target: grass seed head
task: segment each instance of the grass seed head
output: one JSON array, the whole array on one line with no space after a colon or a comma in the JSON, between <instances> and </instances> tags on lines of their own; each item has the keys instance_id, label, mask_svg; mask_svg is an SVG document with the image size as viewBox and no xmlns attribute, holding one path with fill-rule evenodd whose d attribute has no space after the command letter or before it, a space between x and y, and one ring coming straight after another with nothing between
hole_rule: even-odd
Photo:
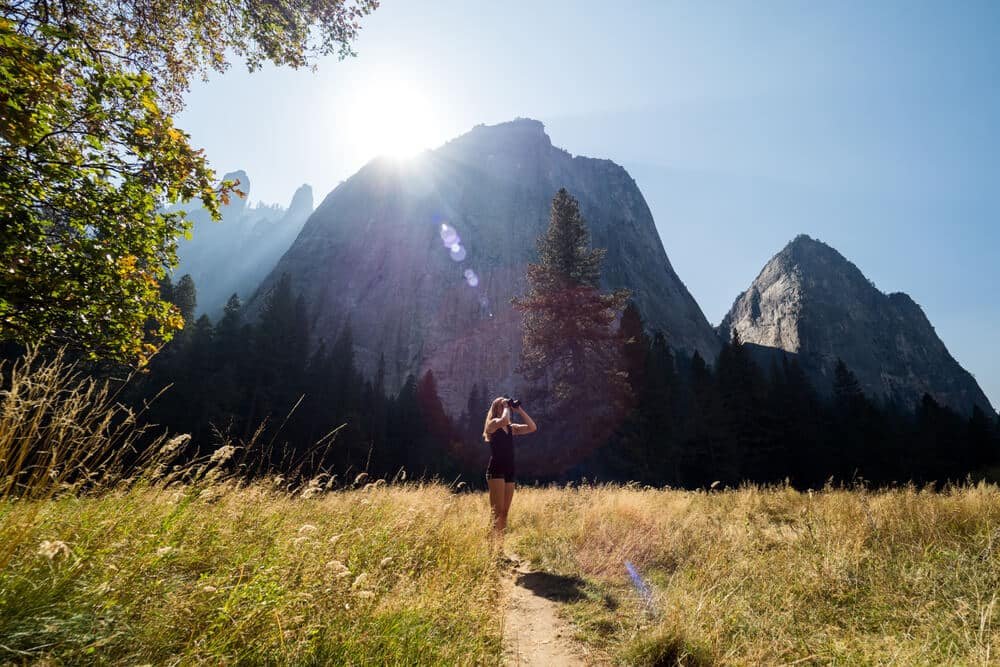
<instances>
[{"instance_id":1,"label":"grass seed head","mask_svg":"<svg viewBox=\"0 0 1000 667\"><path fill-rule=\"evenodd\" d=\"M70 556L70 549L65 542L57 540L43 540L38 547L37 554L50 560L54 559L60 555Z\"/></svg>"},{"instance_id":2,"label":"grass seed head","mask_svg":"<svg viewBox=\"0 0 1000 667\"><path fill-rule=\"evenodd\" d=\"M220 465L226 462L234 455L236 448L231 445L224 445L213 452L210 458L210 463Z\"/></svg>"}]
</instances>

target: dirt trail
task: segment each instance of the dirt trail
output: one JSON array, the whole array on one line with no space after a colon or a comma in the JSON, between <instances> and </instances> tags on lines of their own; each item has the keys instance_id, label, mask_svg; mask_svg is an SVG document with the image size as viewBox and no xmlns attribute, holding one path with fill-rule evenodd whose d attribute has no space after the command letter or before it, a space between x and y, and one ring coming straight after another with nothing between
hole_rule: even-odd
<instances>
[{"instance_id":1,"label":"dirt trail","mask_svg":"<svg viewBox=\"0 0 1000 667\"><path fill-rule=\"evenodd\" d=\"M504 622L503 640L505 664L521 666L543 665L547 667L562 667L589 664L586 650L572 639L572 630L568 623L559 618L557 611L559 604L583 596L579 589L580 581L573 578L532 571L528 563L522 562L506 576L504 583L507 606Z\"/></svg>"}]
</instances>

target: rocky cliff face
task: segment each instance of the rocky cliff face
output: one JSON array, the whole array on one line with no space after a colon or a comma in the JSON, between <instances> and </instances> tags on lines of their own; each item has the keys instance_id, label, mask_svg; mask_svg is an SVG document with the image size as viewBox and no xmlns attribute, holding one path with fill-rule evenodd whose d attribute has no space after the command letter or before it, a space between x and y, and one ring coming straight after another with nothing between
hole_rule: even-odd
<instances>
[{"instance_id":1,"label":"rocky cliff face","mask_svg":"<svg viewBox=\"0 0 1000 667\"><path fill-rule=\"evenodd\" d=\"M268 287L285 271L310 306L314 338L334 339L349 320L361 369L371 376L384 353L387 388L396 390L408 374L433 369L445 407L453 414L461 412L474 382L494 394L518 390L516 371L521 345L520 319L509 299L526 291L525 265L537 259L536 240L547 227L551 200L561 186L579 200L595 246L608 248L602 278L605 288L629 287L649 327L664 330L673 346L714 358L719 345L717 336L670 265L647 206L634 181L623 168L607 160L576 157L552 145L540 121L522 119L494 126L482 126L409 162L376 159L338 187L322 202L256 295L250 309L258 308Z\"/></svg>"},{"instance_id":2,"label":"rocky cliff face","mask_svg":"<svg viewBox=\"0 0 1000 667\"><path fill-rule=\"evenodd\" d=\"M966 415L974 404L992 411L989 401L973 377L953 359L921 309L907 294L899 293L887 295L876 289L857 267L832 248L807 236L799 236L767 264L747 291L738 298L718 329L723 335L735 328L744 342L796 354L820 392L830 392L834 367L839 356L855 374L869 396L892 399L911 408L926 394Z\"/></svg>"},{"instance_id":3,"label":"rocky cliff face","mask_svg":"<svg viewBox=\"0 0 1000 667\"><path fill-rule=\"evenodd\" d=\"M228 205L222 207L222 221L213 222L207 211L199 207L188 212L193 223L192 240L180 242L178 248L179 264L173 275L178 276L189 273L195 281L198 299L198 314L207 313L214 318L218 316L229 297L235 292L245 301L276 264L279 258L289 247L313 210L313 194L310 186L304 184L296 191L288 208L261 204L249 205L250 181L244 170L226 174L225 179L238 179L240 190L246 194L245 198L233 197Z\"/></svg>"}]
</instances>

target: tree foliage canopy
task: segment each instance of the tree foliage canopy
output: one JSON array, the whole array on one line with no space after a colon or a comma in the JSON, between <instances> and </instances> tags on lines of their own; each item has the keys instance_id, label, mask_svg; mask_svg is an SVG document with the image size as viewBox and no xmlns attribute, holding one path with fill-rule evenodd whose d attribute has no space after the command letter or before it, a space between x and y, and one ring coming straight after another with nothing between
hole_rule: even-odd
<instances>
[{"instance_id":1,"label":"tree foliage canopy","mask_svg":"<svg viewBox=\"0 0 1000 667\"><path fill-rule=\"evenodd\" d=\"M523 314L523 349L520 369L530 381L548 380L550 396L557 401L578 400L582 388L594 388L608 383L621 384L621 351L614 324L630 296L627 289L604 295L599 289L600 269L605 250L589 248L589 235L577 202L565 189L560 189L553 200L548 231L538 240L539 262L528 266L529 293L513 303Z\"/></svg>"},{"instance_id":2,"label":"tree foliage canopy","mask_svg":"<svg viewBox=\"0 0 1000 667\"><path fill-rule=\"evenodd\" d=\"M621 341L616 323L629 297L628 289L606 294L600 291L600 270L605 250L589 248L589 233L576 200L564 189L560 189L553 201L548 231L538 240L539 262L528 266L529 292L522 298L514 300L514 305L523 315L522 354L519 370L532 385L529 394L546 406L550 421L558 415L587 415L560 426L562 433L584 450L594 447L607 435L598 431L598 425L610 423L609 416L625 409L629 391ZM568 460L577 455L570 446L560 449L560 455Z\"/></svg>"},{"instance_id":3,"label":"tree foliage canopy","mask_svg":"<svg viewBox=\"0 0 1000 667\"><path fill-rule=\"evenodd\" d=\"M177 309L161 297L159 286L167 268L176 264L176 239L190 228L183 212L164 210L167 203L198 198L215 219L237 185L233 182L218 183L203 153L191 145L189 136L174 126L171 114L179 110L192 74L226 69L228 52L244 58L252 70L267 60L300 68L324 54L348 55L360 18L375 8L378 1L200 2L80 0L4 1L0 18L0 337L25 342L45 341L77 344L92 355L142 363L184 323Z\"/></svg>"}]
</instances>

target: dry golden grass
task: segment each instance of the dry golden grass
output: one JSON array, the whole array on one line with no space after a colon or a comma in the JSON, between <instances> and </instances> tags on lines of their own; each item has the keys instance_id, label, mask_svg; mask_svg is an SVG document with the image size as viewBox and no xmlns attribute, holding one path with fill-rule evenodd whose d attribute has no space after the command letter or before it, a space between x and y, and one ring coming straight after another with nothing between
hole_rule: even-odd
<instances>
[{"instance_id":1,"label":"dry golden grass","mask_svg":"<svg viewBox=\"0 0 1000 667\"><path fill-rule=\"evenodd\" d=\"M9 391L0 397L0 663L219 664L495 664L501 659L501 568L487 540L489 506L485 493L456 493L441 484L384 485L380 480L355 490L329 491L321 478L290 492L286 482L263 480L247 486L224 480L226 446L179 471L166 461L177 442L160 438L139 475L123 477L122 456L138 436L133 415L116 404L106 385L92 383L60 363L30 359L27 367L0 367L0 379ZM508 546L579 590L563 609L600 661L627 664L811 664L984 665L999 661L998 594L1000 587L1000 489L982 484L938 492L908 488L880 491L830 489L817 493L751 487L710 493L614 486L522 489L514 497ZM628 562L644 577L650 595L641 596L626 572Z\"/></svg>"},{"instance_id":2,"label":"dry golden grass","mask_svg":"<svg viewBox=\"0 0 1000 667\"><path fill-rule=\"evenodd\" d=\"M501 573L486 542L487 501L484 494L454 494L442 485L377 486L301 499L260 485L144 487L92 497L7 502L2 509L1 540L9 530L23 536L0 576L0 655L8 660L49 658L76 663L98 654L111 663L155 662L406 663L480 664L498 661L502 610L498 583ZM907 489L878 492L832 490L816 494L749 488L712 494L616 487L520 490L515 497L508 545L544 570L582 579L584 595L564 607L580 637L608 661L629 664L990 664L1000 652L997 594L1000 582L1000 490L983 485L937 493ZM631 561L653 589L651 606L640 598L623 568Z\"/></svg>"},{"instance_id":3,"label":"dry golden grass","mask_svg":"<svg viewBox=\"0 0 1000 667\"><path fill-rule=\"evenodd\" d=\"M567 609L578 625L580 638L605 651L607 659L626 663L751 664L988 664L1000 660L1000 635L997 631L1000 582L1000 490L991 484L936 492L907 488L877 492L832 489L818 493L752 488L712 493L613 487L533 490L517 494L513 507L514 547L541 567L587 581L586 595ZM624 562L631 561L652 588L652 604L645 604L625 571Z\"/></svg>"},{"instance_id":4,"label":"dry golden grass","mask_svg":"<svg viewBox=\"0 0 1000 667\"><path fill-rule=\"evenodd\" d=\"M304 499L273 491L262 484L241 488L229 486L142 488L96 497L8 503L3 509L0 541L8 530L18 531L19 545L0 577L0 661L25 659L88 662L95 657L114 664L171 663L457 664L496 663L500 639L499 574L486 540L486 499L482 496L458 498L441 485L405 489L381 487Z\"/></svg>"}]
</instances>

